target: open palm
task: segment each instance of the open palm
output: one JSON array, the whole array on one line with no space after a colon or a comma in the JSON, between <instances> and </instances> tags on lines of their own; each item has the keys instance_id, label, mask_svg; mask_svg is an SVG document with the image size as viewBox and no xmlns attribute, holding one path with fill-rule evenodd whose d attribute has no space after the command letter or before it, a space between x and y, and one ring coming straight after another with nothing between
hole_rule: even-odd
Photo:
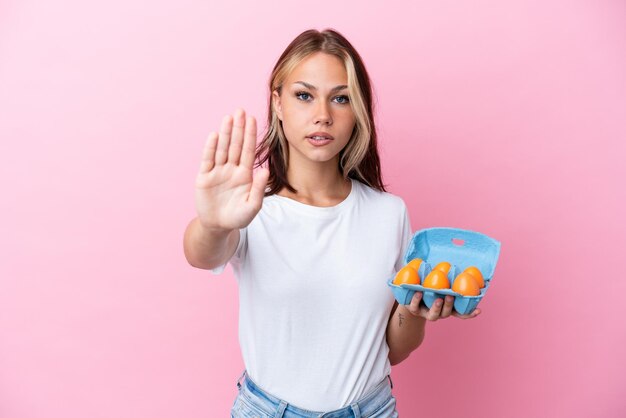
<instances>
[{"instance_id":1,"label":"open palm","mask_svg":"<svg viewBox=\"0 0 626 418\"><path fill-rule=\"evenodd\" d=\"M246 117L244 110L238 109L233 116L224 116L219 134L211 131L204 147L201 165L195 184L196 207L200 223L205 227L211 229L236 229L246 227L260 210L269 173L264 167L253 174L256 142L256 120L252 117Z\"/></svg>"}]
</instances>

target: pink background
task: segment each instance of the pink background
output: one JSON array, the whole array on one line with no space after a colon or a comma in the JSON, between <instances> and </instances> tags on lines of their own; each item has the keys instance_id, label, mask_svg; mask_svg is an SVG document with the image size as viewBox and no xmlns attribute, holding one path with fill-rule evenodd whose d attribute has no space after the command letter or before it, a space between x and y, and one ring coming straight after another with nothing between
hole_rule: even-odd
<instances>
[{"instance_id":1,"label":"pink background","mask_svg":"<svg viewBox=\"0 0 626 418\"><path fill-rule=\"evenodd\" d=\"M266 81L275 61L291 39L304 29L334 27L346 35L363 56L376 89L383 172L390 191L406 199L414 230L434 226L451 226L481 231L502 241L502 251L491 290L481 305L484 313L474 321L450 319L428 324L425 344L392 372L399 411L403 417L626 417L626 327L623 306L626 282L622 276L625 242L626 38L626 6L623 1L510 1L465 0L387 2L366 8L361 1L279 2L232 2L111 0L107 2L6 0L0 3L0 287L0 416L8 418L158 418L227 416L243 366L238 348L236 287L230 267L220 278L187 265L182 252L182 233L194 214L193 185L205 136L239 105L265 123Z\"/></svg>"}]
</instances>

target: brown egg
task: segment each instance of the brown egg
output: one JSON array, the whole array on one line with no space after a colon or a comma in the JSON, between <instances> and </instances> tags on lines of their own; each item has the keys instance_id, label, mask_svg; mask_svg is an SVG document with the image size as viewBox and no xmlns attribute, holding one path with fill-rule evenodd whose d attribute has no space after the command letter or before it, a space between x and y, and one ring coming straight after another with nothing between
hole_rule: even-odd
<instances>
[{"instance_id":1,"label":"brown egg","mask_svg":"<svg viewBox=\"0 0 626 418\"><path fill-rule=\"evenodd\" d=\"M476 280L481 289L482 288L486 285L485 284L483 276L481 272L478 268L474 266L470 266L465 269L464 272L471 274Z\"/></svg>"},{"instance_id":2,"label":"brown egg","mask_svg":"<svg viewBox=\"0 0 626 418\"><path fill-rule=\"evenodd\" d=\"M394 279L393 284L397 285L406 284L420 284L420 280L417 271L412 267L408 265L399 270Z\"/></svg>"},{"instance_id":3,"label":"brown egg","mask_svg":"<svg viewBox=\"0 0 626 418\"><path fill-rule=\"evenodd\" d=\"M439 270L447 274L449 273L451 266L450 262L444 261L439 263L434 267L434 270Z\"/></svg>"},{"instance_id":4,"label":"brown egg","mask_svg":"<svg viewBox=\"0 0 626 418\"><path fill-rule=\"evenodd\" d=\"M419 269L423 261L423 260L419 258L415 258L411 260L407 265L413 268L417 271L419 271Z\"/></svg>"},{"instance_id":5,"label":"brown egg","mask_svg":"<svg viewBox=\"0 0 626 418\"><path fill-rule=\"evenodd\" d=\"M454 281L452 286L452 290L462 295L467 296L478 296L480 293L480 286L475 277L467 272L463 272L456 277Z\"/></svg>"},{"instance_id":6,"label":"brown egg","mask_svg":"<svg viewBox=\"0 0 626 418\"><path fill-rule=\"evenodd\" d=\"M446 273L442 272L444 271L434 269L427 275L424 281L423 286L428 288L437 289L450 289L450 283Z\"/></svg>"}]
</instances>

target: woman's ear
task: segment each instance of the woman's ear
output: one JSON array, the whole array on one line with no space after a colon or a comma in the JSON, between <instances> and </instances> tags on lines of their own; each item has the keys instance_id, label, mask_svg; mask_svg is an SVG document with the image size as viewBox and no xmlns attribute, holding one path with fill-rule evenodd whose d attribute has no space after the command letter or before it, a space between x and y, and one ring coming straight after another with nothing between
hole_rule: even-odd
<instances>
[{"instance_id":1,"label":"woman's ear","mask_svg":"<svg viewBox=\"0 0 626 418\"><path fill-rule=\"evenodd\" d=\"M283 120L282 107L280 93L279 95L278 91L274 90L272 93L272 98L274 110L275 111L277 116L281 121Z\"/></svg>"}]
</instances>

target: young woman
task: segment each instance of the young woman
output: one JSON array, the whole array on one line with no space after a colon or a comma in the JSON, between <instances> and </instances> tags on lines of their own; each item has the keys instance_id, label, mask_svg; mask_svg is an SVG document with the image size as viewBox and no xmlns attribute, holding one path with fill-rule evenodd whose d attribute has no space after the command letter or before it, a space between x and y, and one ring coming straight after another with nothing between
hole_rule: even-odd
<instances>
[{"instance_id":1,"label":"young woman","mask_svg":"<svg viewBox=\"0 0 626 418\"><path fill-rule=\"evenodd\" d=\"M280 57L271 75L267 133L256 149L256 121L240 110L224 118L219 133L211 132L206 142L196 183L197 217L188 224L183 241L188 263L219 275L230 261L239 287L239 339L246 370L237 384L240 389L230 415L234 417L317 417L324 413L333 417L397 417L389 376L391 366L405 360L423 341L426 322L455 315L466 319L478 315L479 309L464 317L453 312L452 298L426 309L418 291L409 306L398 306L386 283L402 266L402 259L412 235L407 208L402 198L386 192L382 183L373 114L371 85L361 58L349 42L338 32L309 30L296 37Z\"/></svg>"}]
</instances>

